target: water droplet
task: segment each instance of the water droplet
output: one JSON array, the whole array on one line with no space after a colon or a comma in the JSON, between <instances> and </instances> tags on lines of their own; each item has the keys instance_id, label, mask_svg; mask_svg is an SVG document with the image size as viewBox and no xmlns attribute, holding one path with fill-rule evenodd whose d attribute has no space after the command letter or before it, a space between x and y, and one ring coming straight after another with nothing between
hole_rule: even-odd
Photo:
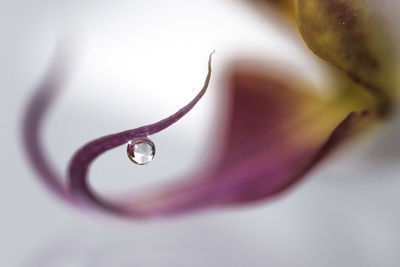
<instances>
[{"instance_id":1,"label":"water droplet","mask_svg":"<svg viewBox=\"0 0 400 267\"><path fill-rule=\"evenodd\" d=\"M153 160L155 155L155 146L153 142L149 139L147 138L139 138L128 142L127 153L130 160L135 163L139 165L143 165L147 164Z\"/></svg>"}]
</instances>

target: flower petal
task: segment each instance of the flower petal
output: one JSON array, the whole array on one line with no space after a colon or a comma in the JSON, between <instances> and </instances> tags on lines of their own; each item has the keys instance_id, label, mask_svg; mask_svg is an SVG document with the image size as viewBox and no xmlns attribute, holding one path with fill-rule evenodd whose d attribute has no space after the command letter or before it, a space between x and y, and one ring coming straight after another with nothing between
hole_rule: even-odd
<instances>
[{"instance_id":1,"label":"flower petal","mask_svg":"<svg viewBox=\"0 0 400 267\"><path fill-rule=\"evenodd\" d=\"M385 112L390 108L391 102L398 85L395 49L394 45L383 23L366 0L349 1L345 0L310 0L304 1L296 0L296 9L299 29L306 43L315 54L334 65L343 71L355 81L363 86L379 98L381 114Z\"/></svg>"},{"instance_id":2,"label":"flower petal","mask_svg":"<svg viewBox=\"0 0 400 267\"><path fill-rule=\"evenodd\" d=\"M299 180L334 148L375 118L370 113L363 111L351 112L345 110L358 107L338 107L336 103L330 103L311 94L303 89L298 81L272 73L259 66L234 68L227 94L228 94L230 114L227 122L227 126L221 139L224 143L220 159L216 166L167 188L162 188L157 192L144 194L128 201L124 208L127 214L132 213L151 216L174 214L213 206L239 204L272 197L288 188Z\"/></svg>"},{"instance_id":3,"label":"flower petal","mask_svg":"<svg viewBox=\"0 0 400 267\"><path fill-rule=\"evenodd\" d=\"M71 64L72 57L71 48L64 44L58 46L56 50L63 52L56 53L44 77L35 90L34 94L25 111L24 119L22 127L22 139L27 156L32 166L40 176L40 180L52 191L59 197L68 202L73 203L69 193L63 181L62 176L51 164L43 149L43 144L41 139L42 131L41 127L45 118L46 114L61 90L62 90L72 71Z\"/></svg>"},{"instance_id":4,"label":"flower petal","mask_svg":"<svg viewBox=\"0 0 400 267\"><path fill-rule=\"evenodd\" d=\"M67 77L62 59L56 59L55 63L39 88L28 109L24 123L24 141L31 161L45 183L60 196L75 206L94 208L120 215L141 218L177 214L213 206L239 204L272 197L288 188L300 179L335 147L366 123L375 120L373 116L363 110L363 102L344 101L343 96L338 102L334 97L327 100L310 92L305 84L290 77L280 75L260 65L241 63L232 69L226 93L228 117L219 140L222 145L219 157L214 164L199 173L171 185L121 201L108 201L97 194L89 186L87 179L88 168L100 154L115 147L126 143L128 139L149 135L164 129L186 114L197 102L205 92L210 78L211 69L209 60L209 70L204 87L190 103L173 115L157 123L96 139L80 149L72 159L69 170L70 187L63 185L61 176L52 168L40 146L40 125L46 110Z\"/></svg>"},{"instance_id":5,"label":"flower petal","mask_svg":"<svg viewBox=\"0 0 400 267\"><path fill-rule=\"evenodd\" d=\"M152 124L99 138L90 142L81 148L74 156L71 161L69 171L69 186L63 183L63 177L57 172L48 159L43 149L41 137L41 127L47 111L64 85L71 72L70 55L68 47L59 45L57 48L53 61L43 79L37 87L32 98L29 103L25 112L22 130L23 134L23 140L27 154L28 159L44 184L60 198L69 203L80 208L92 207L116 213L121 213L118 206L104 201L100 198L88 187L87 180L87 172L90 164L94 160L101 154L122 144L126 144L131 140L157 133L167 128L179 120L184 116L193 108L206 92L211 78L211 61L213 52L209 55L208 66L208 72L203 87L193 100L172 115L162 120Z\"/></svg>"}]
</instances>

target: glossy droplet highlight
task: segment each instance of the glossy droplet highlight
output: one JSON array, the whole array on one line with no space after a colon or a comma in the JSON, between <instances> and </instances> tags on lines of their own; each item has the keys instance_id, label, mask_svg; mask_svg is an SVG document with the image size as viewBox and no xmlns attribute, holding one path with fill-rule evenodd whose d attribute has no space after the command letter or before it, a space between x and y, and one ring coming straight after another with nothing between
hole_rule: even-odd
<instances>
[{"instance_id":1,"label":"glossy droplet highlight","mask_svg":"<svg viewBox=\"0 0 400 267\"><path fill-rule=\"evenodd\" d=\"M140 139L136 139L129 142L127 148L127 154L130 160L135 163L139 165L143 165L147 164L153 160L155 155L155 146L153 142L149 139L147 138L138 138Z\"/></svg>"}]
</instances>

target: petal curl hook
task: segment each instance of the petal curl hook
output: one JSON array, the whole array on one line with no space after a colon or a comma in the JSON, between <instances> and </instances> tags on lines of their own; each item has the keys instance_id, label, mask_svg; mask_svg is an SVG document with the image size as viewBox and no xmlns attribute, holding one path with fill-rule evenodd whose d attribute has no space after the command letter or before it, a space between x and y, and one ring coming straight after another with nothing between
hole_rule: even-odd
<instances>
[{"instance_id":1,"label":"petal curl hook","mask_svg":"<svg viewBox=\"0 0 400 267\"><path fill-rule=\"evenodd\" d=\"M82 147L75 153L70 162L68 170L68 183L64 184L62 175L57 172L44 152L41 136L42 125L48 110L55 98L65 85L71 73L71 67L68 63L70 56L66 47L59 46L47 72L41 82L36 86L34 94L29 103L24 114L22 132L22 138L28 159L43 183L58 196L72 205L82 208L94 208L121 215L125 215L143 218L144 214L132 210L128 210L117 204L110 203L104 200L93 192L89 187L87 180L88 168L93 161L104 152L139 138L146 138L167 128L179 120L193 108L206 92L211 78L211 60L215 50L209 55L208 66L208 72L203 86L199 93L185 106L172 115L155 123L98 138L88 143Z\"/></svg>"}]
</instances>

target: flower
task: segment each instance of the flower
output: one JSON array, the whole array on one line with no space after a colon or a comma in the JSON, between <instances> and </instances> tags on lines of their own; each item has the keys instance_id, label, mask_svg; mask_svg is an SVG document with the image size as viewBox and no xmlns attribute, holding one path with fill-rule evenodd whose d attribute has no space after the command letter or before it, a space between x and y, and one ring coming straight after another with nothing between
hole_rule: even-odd
<instances>
[{"instance_id":1,"label":"flower","mask_svg":"<svg viewBox=\"0 0 400 267\"><path fill-rule=\"evenodd\" d=\"M87 172L90 165L100 154L136 138L143 138L169 127L193 108L205 92L211 77L211 54L209 61L209 70L204 87L192 101L172 116L153 124L99 138L83 146L72 158L68 174L69 185L65 187L44 156L40 143L40 123L57 90L61 88L68 72L60 59L56 59L27 110L24 126L24 139L30 159L44 182L59 195L74 205L98 209L115 214L135 218L144 218L171 215L212 207L236 205L271 198L286 190L303 178L306 174L332 151L347 139L389 115L395 103L398 80L395 73L397 63L391 38L382 28L380 18L374 14L366 1L326 0L291 1L264 1L274 3L275 7L297 24L300 33L308 47L318 56L341 71L333 71L337 80L338 88L332 96L313 93L308 83L273 70L262 63L238 62L229 69L228 85L225 92L228 114L224 129L220 133L220 152L215 164L189 178L135 197L113 202L106 201L94 192L87 183Z\"/></svg>"}]
</instances>

